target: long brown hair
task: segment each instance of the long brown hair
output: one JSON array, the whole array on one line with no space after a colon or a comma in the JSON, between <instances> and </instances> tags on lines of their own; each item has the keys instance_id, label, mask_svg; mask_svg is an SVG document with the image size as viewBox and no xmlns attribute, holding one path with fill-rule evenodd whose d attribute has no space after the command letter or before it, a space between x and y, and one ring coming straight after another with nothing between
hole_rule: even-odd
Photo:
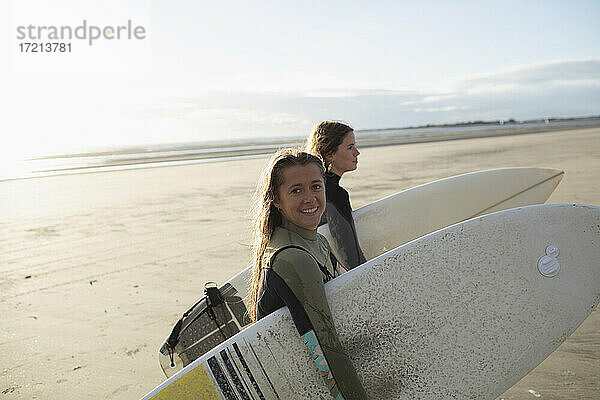
<instances>
[{"instance_id":1,"label":"long brown hair","mask_svg":"<svg viewBox=\"0 0 600 400\"><path fill-rule=\"evenodd\" d=\"M282 225L282 215L274 203L278 198L279 189L283 183L283 171L290 166L303 166L313 163L318 166L321 173L324 177L323 164L319 158L296 148L287 148L279 151L273 155L263 171L255 193L253 226L254 242L254 247L252 277L250 284L249 307L248 313L252 321L257 321L257 309L260 280L264 254L276 227Z\"/></svg>"},{"instance_id":2,"label":"long brown hair","mask_svg":"<svg viewBox=\"0 0 600 400\"><path fill-rule=\"evenodd\" d=\"M318 156L322 159L326 170L328 170L330 166L330 162L326 158L327 156L335 152L344 139L346 135L354 129L351 126L341 121L327 120L318 123L311 135L309 137L305 146L306 151Z\"/></svg>"}]
</instances>

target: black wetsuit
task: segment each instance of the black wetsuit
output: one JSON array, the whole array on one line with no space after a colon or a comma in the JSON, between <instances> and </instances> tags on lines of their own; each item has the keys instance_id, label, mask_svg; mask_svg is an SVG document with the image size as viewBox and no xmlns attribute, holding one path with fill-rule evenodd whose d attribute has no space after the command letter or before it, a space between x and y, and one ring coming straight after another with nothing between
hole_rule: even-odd
<instances>
[{"instance_id":1,"label":"black wetsuit","mask_svg":"<svg viewBox=\"0 0 600 400\"><path fill-rule=\"evenodd\" d=\"M353 366L342 347L332 320L331 313L324 291L324 282L343 271L338 262L334 265L329 246L325 238L314 230L303 229L284 219L282 226L276 228L265 254L261 274L258 298L258 320L284 306L288 306L291 315L298 331L328 386L331 394L336 399L367 399L365 392Z\"/></svg>"},{"instance_id":2,"label":"black wetsuit","mask_svg":"<svg viewBox=\"0 0 600 400\"><path fill-rule=\"evenodd\" d=\"M321 223L328 223L329 228L332 237L339 252L338 256L341 262L348 270L364 263L366 260L359 243L353 218L348 192L343 188L339 184L341 177L331 172L326 172L326 208Z\"/></svg>"}]
</instances>

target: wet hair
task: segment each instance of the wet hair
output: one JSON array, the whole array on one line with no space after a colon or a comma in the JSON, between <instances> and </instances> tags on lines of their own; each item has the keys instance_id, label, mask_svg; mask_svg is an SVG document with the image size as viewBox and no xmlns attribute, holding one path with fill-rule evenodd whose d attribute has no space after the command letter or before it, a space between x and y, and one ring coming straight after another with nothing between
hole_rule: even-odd
<instances>
[{"instance_id":1,"label":"wet hair","mask_svg":"<svg viewBox=\"0 0 600 400\"><path fill-rule=\"evenodd\" d=\"M264 254L276 227L281 225L283 220L279 209L273 203L278 200L279 189L284 182L283 171L292 166L302 166L314 164L318 167L323 177L325 172L321 160L317 157L298 148L287 148L279 151L273 155L263 171L255 192L253 225L254 243L252 277L249 290L249 306L248 313L252 321L257 321L258 294Z\"/></svg>"},{"instance_id":2,"label":"wet hair","mask_svg":"<svg viewBox=\"0 0 600 400\"><path fill-rule=\"evenodd\" d=\"M321 158L326 170L330 169L330 163L325 157L335 152L343 141L346 135L354 129L351 126L341 121L327 120L318 123L314 130L309 137L305 146L305 150Z\"/></svg>"}]
</instances>

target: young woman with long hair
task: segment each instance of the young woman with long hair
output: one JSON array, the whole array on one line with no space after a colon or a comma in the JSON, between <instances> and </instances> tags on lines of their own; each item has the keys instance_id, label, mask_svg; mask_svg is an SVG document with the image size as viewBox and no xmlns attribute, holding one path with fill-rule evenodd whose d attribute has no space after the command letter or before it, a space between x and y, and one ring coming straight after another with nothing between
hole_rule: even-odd
<instances>
[{"instance_id":1,"label":"young woman with long hair","mask_svg":"<svg viewBox=\"0 0 600 400\"><path fill-rule=\"evenodd\" d=\"M354 222L348 192L338 184L343 174L357 169L359 152L356 146L354 131L351 126L343 122L326 120L319 123L309 137L305 147L307 151L320 157L325 165L326 173L326 192L327 204L322 223L328 223L329 229L336 246L342 263L346 268L351 269L367 261L366 260L359 243Z\"/></svg>"},{"instance_id":2,"label":"young woman with long hair","mask_svg":"<svg viewBox=\"0 0 600 400\"><path fill-rule=\"evenodd\" d=\"M368 399L353 366L341 345L331 316L331 312L325 296L324 283L341 273L339 264L332 254L326 239L316 231L325 207L324 171L322 161L317 157L294 148L278 152L273 156L264 171L256 193L256 214L254 220L255 241L249 311L251 319L256 321L284 306L288 306L296 327L317 366L333 398L338 399Z\"/></svg>"}]
</instances>

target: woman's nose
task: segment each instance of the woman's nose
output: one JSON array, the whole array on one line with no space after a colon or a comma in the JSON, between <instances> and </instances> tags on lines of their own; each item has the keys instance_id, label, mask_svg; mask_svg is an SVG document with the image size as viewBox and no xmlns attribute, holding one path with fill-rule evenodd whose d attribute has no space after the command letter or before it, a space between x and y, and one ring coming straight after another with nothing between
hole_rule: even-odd
<instances>
[{"instance_id":1,"label":"woman's nose","mask_svg":"<svg viewBox=\"0 0 600 400\"><path fill-rule=\"evenodd\" d=\"M316 196L314 193L310 192L306 192L304 196L303 197L303 202L308 203L312 202L316 197Z\"/></svg>"},{"instance_id":2,"label":"woman's nose","mask_svg":"<svg viewBox=\"0 0 600 400\"><path fill-rule=\"evenodd\" d=\"M361 155L360 154L360 153L358 149L359 148L355 148L355 156Z\"/></svg>"}]
</instances>

